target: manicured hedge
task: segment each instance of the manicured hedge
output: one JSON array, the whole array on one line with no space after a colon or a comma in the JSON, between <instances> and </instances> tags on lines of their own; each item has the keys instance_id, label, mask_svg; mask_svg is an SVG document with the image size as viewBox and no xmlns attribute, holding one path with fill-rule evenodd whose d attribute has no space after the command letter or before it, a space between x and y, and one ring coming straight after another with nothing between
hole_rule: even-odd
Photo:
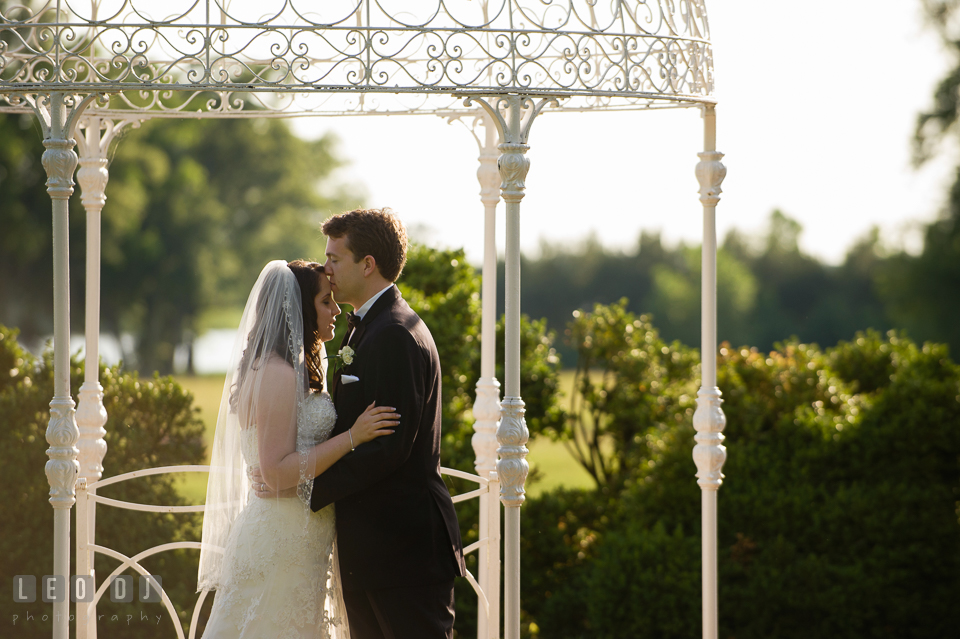
<instances>
[{"instance_id":1,"label":"manicured hedge","mask_svg":"<svg viewBox=\"0 0 960 639\"><path fill-rule=\"evenodd\" d=\"M724 346L718 368L727 419L725 481L719 493L719 562L720 636L739 639L781 638L948 637L960 626L960 522L960 372L942 345L919 346L896 334L867 333L829 350L789 342L770 354ZM662 434L657 458L633 461L647 468L618 494L559 491L524 506L523 601L527 634L548 637L697 637L700 626L700 499L692 460L693 428L688 421ZM576 535L562 530L562 512L576 515ZM583 504L609 504L590 512Z\"/></svg>"}]
</instances>

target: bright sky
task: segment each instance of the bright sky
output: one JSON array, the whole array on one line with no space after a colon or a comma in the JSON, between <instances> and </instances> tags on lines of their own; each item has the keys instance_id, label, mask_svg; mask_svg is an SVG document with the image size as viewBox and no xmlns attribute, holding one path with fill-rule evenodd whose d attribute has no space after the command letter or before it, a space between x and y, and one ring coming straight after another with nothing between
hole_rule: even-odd
<instances>
[{"instance_id":1,"label":"bright sky","mask_svg":"<svg viewBox=\"0 0 960 639\"><path fill-rule=\"evenodd\" d=\"M750 233L762 233L772 210L778 208L803 223L802 247L830 263L840 263L848 247L874 225L881 226L884 242L894 247L919 248L919 223L936 217L953 173L953 155L917 171L910 167L910 146L916 113L929 106L934 87L950 64L934 32L923 25L919 0L852 0L814 5L763 0L708 1L718 100L718 146L728 170L718 211L719 236L734 227ZM566 114L545 112L533 125L526 196L521 207L522 248L533 256L542 242L576 244L594 232L605 246L632 249L641 231L660 231L668 242L700 243L701 213L694 170L702 142L701 120L697 109L656 112ZM473 263L482 260L483 210L478 193L476 143L464 127L435 117L391 117L298 119L294 127L307 138L333 131L341 140L340 153L352 162L340 178L366 187L368 205L394 207L416 235L435 246L464 247ZM503 247L503 204L498 208L498 246Z\"/></svg>"}]
</instances>

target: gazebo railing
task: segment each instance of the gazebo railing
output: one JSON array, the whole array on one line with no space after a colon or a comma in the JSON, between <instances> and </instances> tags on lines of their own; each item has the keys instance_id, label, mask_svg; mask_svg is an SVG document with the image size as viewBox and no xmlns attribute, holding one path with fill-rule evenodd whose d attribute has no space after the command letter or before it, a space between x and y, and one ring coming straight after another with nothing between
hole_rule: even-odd
<instances>
[{"instance_id":1,"label":"gazebo railing","mask_svg":"<svg viewBox=\"0 0 960 639\"><path fill-rule=\"evenodd\" d=\"M151 575L140 562L146 558L166 551L180 549L200 549L202 543L189 541L167 543L144 550L131 557L125 555L115 550L95 543L96 534L95 523L96 504L143 512L170 513L195 513L204 511L205 505L166 506L129 502L108 498L96 493L99 488L142 477L185 472L209 472L209 465L183 465L151 468L134 471L89 483L82 477L77 483L77 564L89 566L89 574L93 576L94 556L98 553L122 562L101 582L91 603L77 603L77 639L95 639L97 635L97 604L110 585L113 578L131 568L144 576ZM165 591L161 588L161 600L172 620L179 639L185 639L184 631L177 612ZM196 603L192 615L189 638L195 639L196 619L207 593L202 592Z\"/></svg>"},{"instance_id":2,"label":"gazebo railing","mask_svg":"<svg viewBox=\"0 0 960 639\"><path fill-rule=\"evenodd\" d=\"M90 567L89 575L93 576L94 556L99 553L121 562L98 586L91 602L77 604L77 639L97 639L97 605L115 578L131 568L146 578L152 575L142 564L142 560L166 551L185 549L201 550L202 544L198 541L186 541L166 543L143 550L130 557L118 551L95 543L95 513L97 504L134 511L161 513L203 513L205 504L173 506L144 504L114 499L97 494L98 489L133 479L159 475L189 472L209 472L209 465L175 465L138 470L90 483L81 477L77 484L77 560ZM489 479L450 468L442 468L440 473L478 484L476 489L453 496L454 504L476 499L480 500L481 516L479 539L464 548L464 555L476 552L480 555L476 576L468 571L466 577L478 597L478 614L483 622L478 626L478 639L485 639L484 628L492 628L499 637L499 583L500 505L497 495L499 482L494 472ZM161 602L173 621L178 639L195 639L197 624L208 591L201 592L192 610L189 634L185 635L181 620L172 602L161 586L160 591ZM491 571L496 571L497 578L492 578Z\"/></svg>"}]
</instances>

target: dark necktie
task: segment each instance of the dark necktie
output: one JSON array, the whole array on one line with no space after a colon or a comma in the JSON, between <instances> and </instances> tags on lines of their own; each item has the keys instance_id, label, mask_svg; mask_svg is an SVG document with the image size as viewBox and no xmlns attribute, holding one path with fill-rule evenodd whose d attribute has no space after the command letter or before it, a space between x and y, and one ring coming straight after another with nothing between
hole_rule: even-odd
<instances>
[{"instance_id":1,"label":"dark necktie","mask_svg":"<svg viewBox=\"0 0 960 639\"><path fill-rule=\"evenodd\" d=\"M357 327L361 321L361 317L351 311L347 316L348 324L348 328L350 332Z\"/></svg>"},{"instance_id":2,"label":"dark necktie","mask_svg":"<svg viewBox=\"0 0 960 639\"><path fill-rule=\"evenodd\" d=\"M360 317L351 311L347 316L348 323L348 327L340 343L338 351L348 344L355 328L359 326L361 321Z\"/></svg>"}]
</instances>

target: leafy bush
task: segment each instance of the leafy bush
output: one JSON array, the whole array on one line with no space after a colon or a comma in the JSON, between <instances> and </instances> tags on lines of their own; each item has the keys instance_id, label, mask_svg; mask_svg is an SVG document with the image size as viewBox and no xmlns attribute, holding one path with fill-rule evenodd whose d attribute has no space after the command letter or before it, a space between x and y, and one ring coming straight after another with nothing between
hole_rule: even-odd
<instances>
[{"instance_id":1,"label":"leafy bush","mask_svg":"<svg viewBox=\"0 0 960 639\"><path fill-rule=\"evenodd\" d=\"M723 346L717 370L728 422L726 479L719 493L720 636L743 638L844 637L946 637L960 622L960 527L958 521L960 474L960 369L948 359L944 345L918 346L897 334L866 333L828 350L790 342L769 353ZM557 492L525 505L524 606L527 634L554 637L690 637L700 625L700 501L691 457L694 431L687 416L654 433L646 454L634 459L638 478L616 493ZM579 510L578 530L589 531L590 545L585 548L582 536L561 535L540 522L590 502L606 504L602 516Z\"/></svg>"},{"instance_id":2,"label":"leafy bush","mask_svg":"<svg viewBox=\"0 0 960 639\"><path fill-rule=\"evenodd\" d=\"M616 504L605 500L594 491L566 490L561 488L527 500L521 510L521 537L520 546L522 619L526 633L548 637L579 636L578 629L584 629L584 617L589 597L586 580L590 565L595 558L597 541L609 525L609 514L616 511Z\"/></svg>"},{"instance_id":3,"label":"leafy bush","mask_svg":"<svg viewBox=\"0 0 960 639\"><path fill-rule=\"evenodd\" d=\"M627 299L621 299L618 303L607 306L597 304L591 313L576 311L567 331L567 335L578 356L571 401L562 430L557 434L567 441L575 459L593 478L599 487L611 493L619 492L627 482L636 480L648 471L645 463L655 455L659 434L670 430L693 415L693 399L696 393L696 353L678 342L667 344L659 336L647 315L637 316L627 311Z\"/></svg>"},{"instance_id":4,"label":"leafy bush","mask_svg":"<svg viewBox=\"0 0 960 639\"><path fill-rule=\"evenodd\" d=\"M53 395L52 352L38 359L23 350L16 341L17 331L0 326L0 410L6 425L0 432L1 455L0 480L8 489L7 510L17 516L5 518L0 531L0 563L6 583L12 583L13 575L41 575L52 574L53 518L47 495L50 488L43 470L47 458L45 433L49 417L48 404ZM192 397L168 377L145 380L116 368L101 367L100 374L108 414L104 478L147 467L203 463L203 427L192 406ZM97 543L130 556L146 548L172 541L200 539L200 515L144 513L101 506L97 509ZM105 595L97 611L107 616L100 623L101 631L114 636L147 637L169 636L174 631L166 612L159 604L111 604ZM149 571L162 577L165 590L181 611L181 621L187 623L195 600L197 551L163 552L142 562ZM104 488L100 493L111 498L150 504L183 505L170 476L133 480ZM52 613L52 604L16 604L4 597L0 607L4 620L19 614L15 637L50 637L53 622L42 622L42 615ZM95 563L98 581L102 581L119 563L98 554ZM70 367L72 391L75 397L83 376L82 364L73 359ZM153 621L126 624L127 614L139 621L141 612ZM35 619L24 622L28 610ZM75 562L75 548L72 543L71 558ZM156 615L164 616L158 625Z\"/></svg>"},{"instance_id":5,"label":"leafy bush","mask_svg":"<svg viewBox=\"0 0 960 639\"><path fill-rule=\"evenodd\" d=\"M751 430L744 401L731 401L727 411L730 426L728 479L720 494L720 547L730 551L721 555L722 627L735 636L927 637L948 635L960 620L955 602L960 589L960 530L957 519L958 460L960 456L960 371L946 356L946 347L927 345L922 348L892 333L885 340L873 332L825 352L790 344L771 357L727 352L722 371L767 368L769 377L786 380L777 411L764 421L768 428ZM730 396L744 398L755 393L726 376ZM854 394L848 390L854 386L875 390ZM801 400L784 403L787 396Z\"/></svg>"},{"instance_id":6,"label":"leafy bush","mask_svg":"<svg viewBox=\"0 0 960 639\"><path fill-rule=\"evenodd\" d=\"M587 628L591 637L617 639L624 637L663 636L696 637L700 630L700 599L695 596L699 589L701 577L696 559L700 552L700 538L687 534L678 526L672 533L667 531L663 522L659 521L651 528L628 524L609 533L598 550L598 558L590 565L585 581L585 591L602 595L589 597L586 602Z\"/></svg>"}]
</instances>

